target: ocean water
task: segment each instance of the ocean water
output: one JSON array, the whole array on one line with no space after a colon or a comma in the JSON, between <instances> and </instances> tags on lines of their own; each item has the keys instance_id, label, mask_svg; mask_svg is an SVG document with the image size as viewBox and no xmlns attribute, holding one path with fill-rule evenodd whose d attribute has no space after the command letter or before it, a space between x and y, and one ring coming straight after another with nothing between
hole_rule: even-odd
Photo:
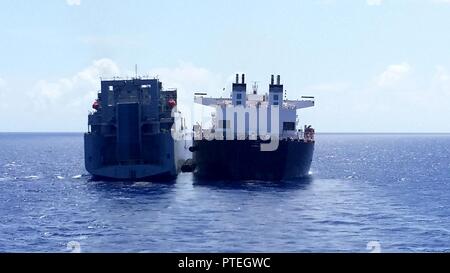
<instances>
[{"instance_id":1,"label":"ocean water","mask_svg":"<svg viewBox=\"0 0 450 273\"><path fill-rule=\"evenodd\" d=\"M172 183L116 183L91 181L83 166L83 140L81 134L0 134L0 252L69 252L73 250L84 252L369 252L370 246L375 246L375 251L388 252L427 252L448 251L450 247L450 135L318 135L311 178L297 181L273 182L214 182L196 181L191 174L182 174Z\"/></svg>"}]
</instances>

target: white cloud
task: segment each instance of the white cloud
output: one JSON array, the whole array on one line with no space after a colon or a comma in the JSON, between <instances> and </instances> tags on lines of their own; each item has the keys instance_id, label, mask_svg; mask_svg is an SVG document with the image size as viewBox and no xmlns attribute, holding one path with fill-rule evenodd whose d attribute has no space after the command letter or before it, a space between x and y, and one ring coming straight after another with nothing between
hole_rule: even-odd
<instances>
[{"instance_id":1,"label":"white cloud","mask_svg":"<svg viewBox=\"0 0 450 273\"><path fill-rule=\"evenodd\" d=\"M66 0L66 3L70 6L80 6L81 4L81 0Z\"/></svg>"},{"instance_id":2,"label":"white cloud","mask_svg":"<svg viewBox=\"0 0 450 273\"><path fill-rule=\"evenodd\" d=\"M395 64L388 66L386 70L378 76L377 82L378 86L383 87L394 87L401 82L407 77L411 70L411 66L407 63L404 63L400 64Z\"/></svg>"},{"instance_id":3,"label":"white cloud","mask_svg":"<svg viewBox=\"0 0 450 273\"><path fill-rule=\"evenodd\" d=\"M367 4L371 6L378 6L382 4L383 2L383 0L366 0Z\"/></svg>"},{"instance_id":4,"label":"white cloud","mask_svg":"<svg viewBox=\"0 0 450 273\"><path fill-rule=\"evenodd\" d=\"M32 90L28 94L33 107L37 110L41 110L51 108L55 106L64 106L66 110L83 106L83 104L90 103L95 97L100 85L100 77L112 77L120 74L120 71L117 65L110 59L101 59L95 61L89 66L71 77L66 78L62 78L56 81L41 80L37 82Z\"/></svg>"},{"instance_id":5,"label":"white cloud","mask_svg":"<svg viewBox=\"0 0 450 273\"><path fill-rule=\"evenodd\" d=\"M11 131L84 131L88 112L100 88L100 77L111 77L121 74L118 67L111 59L100 59L93 62L88 66L72 76L53 80L42 79L34 83L29 91L23 94L17 92L17 95L22 102L17 110L21 114L14 118L16 122L3 130ZM9 101L13 101L12 97Z\"/></svg>"},{"instance_id":6,"label":"white cloud","mask_svg":"<svg viewBox=\"0 0 450 273\"><path fill-rule=\"evenodd\" d=\"M448 66L437 66L429 77L427 73L420 74L407 63L388 66L385 71L376 77L378 81L363 83L358 86L352 85L344 89L335 89L331 93L328 88L317 88L311 94L316 97L316 108L300 111L300 124L313 124L319 131L346 132L450 132L450 124L448 120L450 105L450 71ZM334 86L326 83L312 86ZM308 92L310 88L302 88Z\"/></svg>"}]
</instances>

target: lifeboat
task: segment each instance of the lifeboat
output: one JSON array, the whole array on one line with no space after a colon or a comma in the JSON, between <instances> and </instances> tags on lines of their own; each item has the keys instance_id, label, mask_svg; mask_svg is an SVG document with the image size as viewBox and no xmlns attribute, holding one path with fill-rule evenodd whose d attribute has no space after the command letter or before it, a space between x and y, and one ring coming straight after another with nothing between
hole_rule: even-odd
<instances>
[{"instance_id":1,"label":"lifeboat","mask_svg":"<svg viewBox=\"0 0 450 273\"><path fill-rule=\"evenodd\" d=\"M174 109L172 108L176 107L177 104L175 100L174 99L170 99L167 104L169 105L167 106L171 109Z\"/></svg>"},{"instance_id":2,"label":"lifeboat","mask_svg":"<svg viewBox=\"0 0 450 273\"><path fill-rule=\"evenodd\" d=\"M92 106L93 109L98 110L100 108L100 104L98 100L95 100Z\"/></svg>"}]
</instances>

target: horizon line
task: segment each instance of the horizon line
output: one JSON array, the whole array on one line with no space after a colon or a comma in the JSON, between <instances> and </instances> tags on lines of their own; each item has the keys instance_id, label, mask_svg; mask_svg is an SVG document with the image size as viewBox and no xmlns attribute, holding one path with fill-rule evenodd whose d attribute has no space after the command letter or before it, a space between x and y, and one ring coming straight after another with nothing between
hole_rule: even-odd
<instances>
[{"instance_id":1,"label":"horizon line","mask_svg":"<svg viewBox=\"0 0 450 273\"><path fill-rule=\"evenodd\" d=\"M317 135L324 134L324 135L329 134L350 134L348 135L355 134L391 134L389 135L398 134L408 135L417 134L433 134L450 135L450 132L316 132ZM83 134L87 132L81 131L0 131L0 134Z\"/></svg>"}]
</instances>

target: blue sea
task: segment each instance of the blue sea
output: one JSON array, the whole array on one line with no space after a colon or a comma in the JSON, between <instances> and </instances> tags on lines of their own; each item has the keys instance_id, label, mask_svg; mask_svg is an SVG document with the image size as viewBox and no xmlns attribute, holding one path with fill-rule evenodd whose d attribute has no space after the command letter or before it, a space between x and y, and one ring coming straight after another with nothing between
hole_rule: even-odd
<instances>
[{"instance_id":1,"label":"blue sea","mask_svg":"<svg viewBox=\"0 0 450 273\"><path fill-rule=\"evenodd\" d=\"M0 252L93 252L369 252L372 246L380 252L440 252L450 250L450 135L411 135L323 134L317 136L316 151L310 178L296 181L274 182L198 182L189 174L182 174L172 183L126 183L92 182L84 167L82 134L0 134Z\"/></svg>"}]
</instances>

